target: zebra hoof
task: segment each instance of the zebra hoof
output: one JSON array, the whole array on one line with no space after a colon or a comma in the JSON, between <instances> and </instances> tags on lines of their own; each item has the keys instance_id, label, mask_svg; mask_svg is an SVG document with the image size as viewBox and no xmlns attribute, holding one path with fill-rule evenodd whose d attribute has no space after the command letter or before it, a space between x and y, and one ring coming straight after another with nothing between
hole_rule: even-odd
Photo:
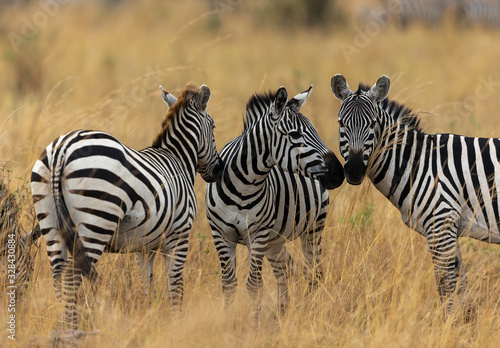
<instances>
[{"instance_id":1,"label":"zebra hoof","mask_svg":"<svg viewBox=\"0 0 500 348\"><path fill-rule=\"evenodd\" d=\"M93 336L99 333L98 329L92 332L88 332L81 330L58 330L56 331L52 331L49 335L49 340L54 347L71 345L69 346L77 346L82 343L82 340L89 336Z\"/></svg>"}]
</instances>

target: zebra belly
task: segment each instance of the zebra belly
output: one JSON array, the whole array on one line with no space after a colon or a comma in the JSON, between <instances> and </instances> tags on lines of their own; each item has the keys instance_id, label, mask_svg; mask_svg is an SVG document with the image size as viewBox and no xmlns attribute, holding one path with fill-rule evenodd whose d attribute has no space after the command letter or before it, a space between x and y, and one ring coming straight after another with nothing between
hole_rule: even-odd
<instances>
[{"instance_id":1,"label":"zebra belly","mask_svg":"<svg viewBox=\"0 0 500 348\"><path fill-rule=\"evenodd\" d=\"M207 184L207 215L213 228L219 231L224 239L232 243L243 244L249 246L254 235L259 231L265 230L270 232L266 242L270 245L282 245L285 241L294 239L324 223L329 201L329 193L318 181L288 173L276 167L269 173L265 190L265 194L251 193L258 201L251 200L247 201L236 200L234 196L218 194L217 184ZM226 199L221 199L222 195Z\"/></svg>"},{"instance_id":2,"label":"zebra belly","mask_svg":"<svg viewBox=\"0 0 500 348\"><path fill-rule=\"evenodd\" d=\"M444 200L447 202L444 204L452 209L446 215L447 222L457 226L458 237L468 237L491 243L500 244L500 236L499 227L496 221L487 221L482 214L478 214L478 209L480 209L480 204L475 197L469 198L469 204L462 202L456 202L457 199L452 199L447 196ZM407 226L426 237L429 226L433 227L433 222L436 218L441 219L438 215L439 209L443 202L443 198L430 196L430 200L427 204L427 211L423 213L417 211L409 215L409 210L401 208L401 217ZM428 216L428 214L436 214L436 216L428 221L426 226L422 223L426 220L422 217ZM490 217L495 215L491 213Z\"/></svg>"},{"instance_id":3,"label":"zebra belly","mask_svg":"<svg viewBox=\"0 0 500 348\"><path fill-rule=\"evenodd\" d=\"M118 230L113 237L109 244L114 252L140 252L146 249L150 249L156 247L160 243L162 232L167 228L166 221L158 228L154 231L150 231L157 223L159 219L152 218L147 219L145 210L141 203L142 202L137 202L134 206L120 221Z\"/></svg>"},{"instance_id":4,"label":"zebra belly","mask_svg":"<svg viewBox=\"0 0 500 348\"><path fill-rule=\"evenodd\" d=\"M481 241L488 242L496 244L500 244L500 235L499 228L496 222L492 222L491 226L483 219L478 219L475 213L469 211L469 212L463 214L462 218L459 225L459 237L468 237L476 239Z\"/></svg>"}]
</instances>

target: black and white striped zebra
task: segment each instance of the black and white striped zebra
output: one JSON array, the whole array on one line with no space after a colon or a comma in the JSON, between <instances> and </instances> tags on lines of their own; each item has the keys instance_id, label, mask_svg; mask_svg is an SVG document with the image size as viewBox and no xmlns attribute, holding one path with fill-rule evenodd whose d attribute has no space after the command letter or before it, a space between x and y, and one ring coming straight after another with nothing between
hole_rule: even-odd
<instances>
[{"instance_id":1,"label":"black and white striped zebra","mask_svg":"<svg viewBox=\"0 0 500 348\"><path fill-rule=\"evenodd\" d=\"M232 302L237 282L235 271L236 260L235 255L237 244L245 244L249 250L250 268L246 285L257 311L257 317L260 310L260 298L263 284L261 275L263 259L267 258L271 265L278 283L278 300L281 311L285 310L287 303L287 289L286 276L292 261L285 247L285 241L301 237L303 250L307 260L307 265L313 269L311 285L315 285L320 276L318 265L321 249L321 235L329 205L328 190L340 186L344 178L341 164L333 153L321 140L312 124L299 110L310 94L311 88L287 102L287 91L282 86L276 93L256 94L248 101L243 134L226 145L221 152L224 168L221 178L215 182L207 185L206 200L206 211L221 264L223 288L226 307Z\"/></svg>"},{"instance_id":2,"label":"black and white striped zebra","mask_svg":"<svg viewBox=\"0 0 500 348\"><path fill-rule=\"evenodd\" d=\"M0 263L2 271L5 275L0 283L10 288L15 290L16 297L21 298L25 293L32 275L34 266L34 261L31 249L41 235L39 226L38 225L29 232L25 233L20 223L20 208L13 195L0 178Z\"/></svg>"},{"instance_id":3,"label":"black and white striped zebra","mask_svg":"<svg viewBox=\"0 0 500 348\"><path fill-rule=\"evenodd\" d=\"M169 297L173 306L178 309L183 298L183 281L182 272L188 249L188 236L197 211L196 197L193 186L197 171L207 183L215 180L222 168L222 163L216 149L213 132L214 124L206 109L210 96L210 90L204 85L199 88L187 84L178 99L162 90L163 96L170 109L162 124L162 129L151 146L139 151L129 148L110 135L101 132L83 130L70 132L56 139L46 148L33 168L31 184L36 213L47 244L48 255L51 265L56 293L65 303L64 324L77 328L76 305L76 294L82 279L81 275L94 276L94 266L103 252L138 252L144 254L150 273L155 251L159 249L168 256L166 264L168 277Z\"/></svg>"},{"instance_id":4,"label":"black and white striped zebra","mask_svg":"<svg viewBox=\"0 0 500 348\"><path fill-rule=\"evenodd\" d=\"M393 6L399 11L399 18L401 26L406 27L412 23L419 22L429 26L434 26L441 25L443 20L448 0L399 0L397 6Z\"/></svg>"},{"instance_id":5,"label":"black and white striped zebra","mask_svg":"<svg viewBox=\"0 0 500 348\"><path fill-rule=\"evenodd\" d=\"M32 252L32 246L35 245L41 235L38 225L27 233L22 233L21 228L17 227L7 230L0 230L2 237L0 241L0 263L2 271L5 275L3 280L0 284L4 284L8 287L13 286L15 290L16 297L21 299L25 295L34 270L34 260Z\"/></svg>"},{"instance_id":6,"label":"black and white striped zebra","mask_svg":"<svg viewBox=\"0 0 500 348\"><path fill-rule=\"evenodd\" d=\"M476 25L486 28L496 28L500 27L500 0L490 1L466 0L460 0L455 4L456 20L459 25L473 26Z\"/></svg>"},{"instance_id":7,"label":"black and white striped zebra","mask_svg":"<svg viewBox=\"0 0 500 348\"><path fill-rule=\"evenodd\" d=\"M403 28L407 28L410 24L421 23L427 26L435 27L442 24L444 19L445 14L449 7L452 0L383 0L376 4L362 4L358 7L356 16L358 23L364 27L365 31L375 28L376 26L381 27L386 26L390 21L394 21Z\"/></svg>"},{"instance_id":8,"label":"black and white striped zebra","mask_svg":"<svg viewBox=\"0 0 500 348\"><path fill-rule=\"evenodd\" d=\"M500 244L500 211L497 188L500 184L500 138L476 138L450 134L426 134L420 129L418 117L404 106L386 99L390 84L389 78L383 75L372 88L360 85L357 91L351 92L343 75L335 75L332 79L332 90L335 96L342 100L338 118L340 131L340 151L345 160L344 171L347 182L358 186L367 175L378 190L388 198L394 206L400 210L403 221L411 228L426 237L432 256L439 294L448 314L453 308L453 294L456 290L466 307L467 315L472 314L466 286L466 278L457 237L468 237L495 244Z\"/></svg>"}]
</instances>

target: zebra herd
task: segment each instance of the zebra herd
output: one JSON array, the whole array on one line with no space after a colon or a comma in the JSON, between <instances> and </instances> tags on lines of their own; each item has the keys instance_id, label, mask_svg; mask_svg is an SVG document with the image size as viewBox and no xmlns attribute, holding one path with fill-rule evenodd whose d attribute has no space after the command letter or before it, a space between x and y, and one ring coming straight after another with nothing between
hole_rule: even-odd
<instances>
[{"instance_id":1,"label":"zebra herd","mask_svg":"<svg viewBox=\"0 0 500 348\"><path fill-rule=\"evenodd\" d=\"M500 0L380 0L378 5L363 5L358 8L357 13L358 22L364 26L373 21L383 24L391 20L395 21L402 29L416 23L421 23L427 26L435 27L443 23L448 13L452 17L455 24L460 27L466 27L477 26L485 28L500 28Z\"/></svg>"},{"instance_id":2,"label":"zebra herd","mask_svg":"<svg viewBox=\"0 0 500 348\"><path fill-rule=\"evenodd\" d=\"M465 236L500 245L500 208L497 198L497 187L500 183L500 139L473 138L449 134L426 134L420 129L418 117L404 106L387 99L390 83L384 75L371 88L361 84L356 91L351 91L343 75L335 75L331 81L332 93L342 101L338 115L340 152L345 161L344 167L320 138L311 121L300 112L311 92L312 87L290 99L284 86L274 92L254 94L247 102L243 133L227 144L219 154L215 147L213 118L206 112L211 93L207 86L186 85L178 99L161 89L162 97L170 108L151 147L137 151L126 146L110 135L96 131L73 131L59 137L49 144L34 165L31 178L31 188L39 229L46 242L56 295L64 304L63 327L77 329L77 296L83 275L96 280L96 264L103 252L136 253L145 284L149 284L153 275L153 260L158 250L164 255L168 280L168 295L174 311L180 311L183 297L183 269L188 250L189 235L197 210L194 182L197 171L206 182L206 211L222 272L222 285L226 307L232 306L236 285L236 245L243 244L249 249L249 272L246 285L258 317L263 287L262 270L264 257L269 261L278 284L278 312L285 313L288 304L287 277L294 268L294 261L284 245L300 236L310 291L314 291L321 279L321 272L318 266L321 254L321 239L329 206L329 191L341 186L345 178L349 184L360 185L365 177L400 210L403 221L411 228L426 237L432 257L439 294L447 314L452 312L455 293L459 296L468 318L473 314L473 302L467 292L465 272L457 239Z\"/></svg>"}]
</instances>

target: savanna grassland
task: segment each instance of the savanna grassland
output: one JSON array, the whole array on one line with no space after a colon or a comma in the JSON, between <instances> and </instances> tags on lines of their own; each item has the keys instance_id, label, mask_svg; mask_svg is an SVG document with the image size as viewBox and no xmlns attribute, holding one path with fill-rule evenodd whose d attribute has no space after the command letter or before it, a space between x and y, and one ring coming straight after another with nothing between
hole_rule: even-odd
<instances>
[{"instance_id":1,"label":"savanna grassland","mask_svg":"<svg viewBox=\"0 0 500 348\"><path fill-rule=\"evenodd\" d=\"M500 136L500 30L455 26L451 17L435 28L416 23L403 30L391 21L368 26L355 20L360 1L340 2L320 20L305 16L304 1L270 3L264 1L149 1L69 2L48 8L35 1L25 6L18 5L0 8L0 164L9 169L10 187L17 194L23 208L23 225L29 229L34 223L29 189L25 189L35 160L48 143L61 134L74 129L99 129L111 134L136 150L150 145L168 109L160 98L159 85L176 96L187 82L208 85L213 95L207 109L216 122L215 133L218 149L242 132L245 103L252 94L285 86L292 96L314 85L312 94L302 112L312 120L325 143L339 156L337 114L340 104L330 91L330 78L341 72L354 90L360 81L372 85L383 73L391 77L390 97L406 104L421 115L423 127L427 132L451 132L477 136ZM157 256L152 292L144 292L134 255L104 254L97 267L102 279L96 295L85 284L80 302L80 329L101 332L82 341L82 346L117 347L335 347L495 347L500 343L500 247L463 238L460 243L468 270L469 288L478 306L477 320L465 323L456 312L447 320L443 318L426 240L403 224L397 210L366 181L359 188L345 184L329 194L332 201L323 240L322 270L324 278L318 290L309 295L305 278L295 278L290 285L290 307L285 316L276 318L276 283L268 263L264 265L263 323L258 331L250 325L252 308L244 285L248 270L246 249L238 249L238 287L235 309L227 314L224 310L218 259L204 212L204 181L198 177L195 183L200 210L190 237L190 252L185 269L185 295L183 320L171 319L162 258ZM49 333L60 327L62 305L57 302L42 241L36 255L34 279L24 300L17 303L16 343L20 346L43 346L49 342ZM7 322L7 297L0 295L0 322ZM6 330L1 330L0 346L12 346ZM288 249L302 261L300 246L291 242Z\"/></svg>"}]
</instances>

